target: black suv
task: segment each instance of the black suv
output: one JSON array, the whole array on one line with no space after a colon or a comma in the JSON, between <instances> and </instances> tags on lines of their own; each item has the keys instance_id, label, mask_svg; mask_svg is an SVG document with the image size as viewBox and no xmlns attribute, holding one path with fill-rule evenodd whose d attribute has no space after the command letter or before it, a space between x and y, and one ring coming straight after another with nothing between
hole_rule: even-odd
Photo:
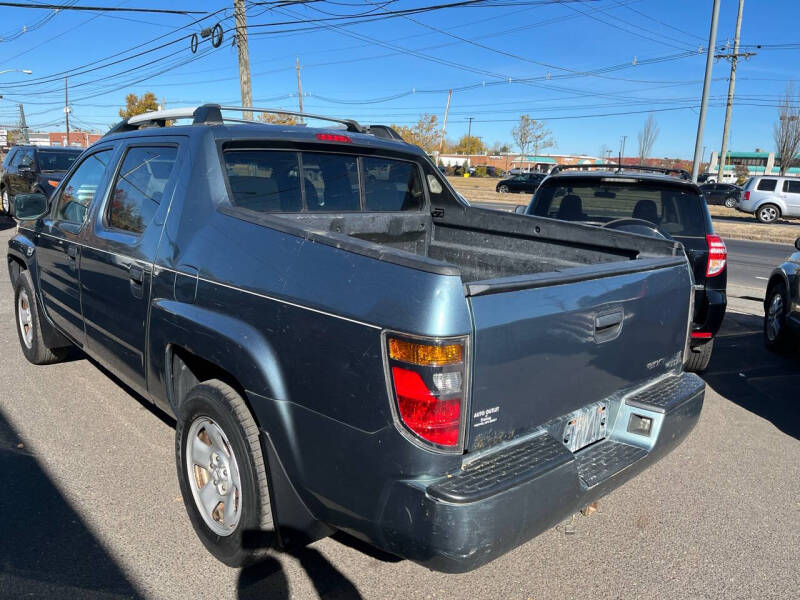
<instances>
[{"instance_id":1,"label":"black suv","mask_svg":"<svg viewBox=\"0 0 800 600\"><path fill-rule=\"evenodd\" d=\"M719 183L708 183L700 186L699 188L704 195L708 204L723 205L729 208L735 208L742 195L742 188L733 184Z\"/></svg>"},{"instance_id":2,"label":"black suv","mask_svg":"<svg viewBox=\"0 0 800 600\"><path fill-rule=\"evenodd\" d=\"M496 186L496 192L501 193L513 192L516 193L534 193L539 185L546 176L546 174L537 172L532 172L528 173L522 173L506 179L499 181Z\"/></svg>"},{"instance_id":3,"label":"black suv","mask_svg":"<svg viewBox=\"0 0 800 600\"><path fill-rule=\"evenodd\" d=\"M726 308L727 252L723 240L714 233L710 216L700 188L689 181L685 171L636 166L597 165L593 171L569 171L570 166L556 166L538 188L525 214L547 217L675 240L682 243L693 268L695 286L693 326L691 332L691 349L686 365L687 370L698 372L706 369L712 353L714 338L721 325Z\"/></svg>"},{"instance_id":4,"label":"black suv","mask_svg":"<svg viewBox=\"0 0 800 600\"><path fill-rule=\"evenodd\" d=\"M22 193L43 193L48 199L66 172L79 155L83 152L83 148L57 147L39 147L30 145L12 146L3 163L0 178L0 213L12 215L13 210L11 201L15 195Z\"/></svg>"}]
</instances>

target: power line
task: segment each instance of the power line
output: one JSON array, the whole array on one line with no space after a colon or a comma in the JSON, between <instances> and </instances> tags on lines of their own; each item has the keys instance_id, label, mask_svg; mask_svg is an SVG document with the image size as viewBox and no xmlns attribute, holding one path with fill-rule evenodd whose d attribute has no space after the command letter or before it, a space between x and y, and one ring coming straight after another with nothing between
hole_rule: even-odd
<instances>
[{"instance_id":1,"label":"power line","mask_svg":"<svg viewBox=\"0 0 800 600\"><path fill-rule=\"evenodd\" d=\"M94 6L76 6L74 3L70 4L33 4L17 2L4 2L0 1L0 6L31 9L40 9L64 11L68 10L79 11L111 11L126 12L145 13L164 14L181 15L206 14L206 11L188 11L165 9L135 8L108 7Z\"/></svg>"}]
</instances>

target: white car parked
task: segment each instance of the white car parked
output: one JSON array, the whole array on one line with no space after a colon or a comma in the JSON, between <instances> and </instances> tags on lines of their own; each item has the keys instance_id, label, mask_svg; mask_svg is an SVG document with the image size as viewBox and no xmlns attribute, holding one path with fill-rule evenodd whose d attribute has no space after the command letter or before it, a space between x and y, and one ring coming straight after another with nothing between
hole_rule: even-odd
<instances>
[{"instance_id":1,"label":"white car parked","mask_svg":"<svg viewBox=\"0 0 800 600\"><path fill-rule=\"evenodd\" d=\"M736 207L740 211L752 214L762 223L772 223L782 216L791 217L800 217L800 178L783 176L756 176L750 178L745 185L743 194Z\"/></svg>"}]
</instances>

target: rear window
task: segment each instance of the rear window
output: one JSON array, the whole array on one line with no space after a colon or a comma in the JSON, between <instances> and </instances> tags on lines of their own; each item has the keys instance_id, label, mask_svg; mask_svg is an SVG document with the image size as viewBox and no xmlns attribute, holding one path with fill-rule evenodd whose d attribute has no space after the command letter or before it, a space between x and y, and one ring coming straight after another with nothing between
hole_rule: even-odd
<instances>
[{"instance_id":1,"label":"rear window","mask_svg":"<svg viewBox=\"0 0 800 600\"><path fill-rule=\"evenodd\" d=\"M783 191L789 193L793 193L800 194L800 180L795 181L791 180L784 180Z\"/></svg>"},{"instance_id":2,"label":"rear window","mask_svg":"<svg viewBox=\"0 0 800 600\"><path fill-rule=\"evenodd\" d=\"M82 152L43 150L38 151L38 162L40 171L67 171Z\"/></svg>"},{"instance_id":3,"label":"rear window","mask_svg":"<svg viewBox=\"0 0 800 600\"><path fill-rule=\"evenodd\" d=\"M703 236L706 232L706 214L703 208L704 202L701 196L692 190L677 186L666 186L657 184L593 180L559 179L543 183L535 195L532 215L600 225L616 220L634 218L649 221L666 234L684 236Z\"/></svg>"},{"instance_id":4,"label":"rear window","mask_svg":"<svg viewBox=\"0 0 800 600\"><path fill-rule=\"evenodd\" d=\"M263 150L225 150L223 156L233 203L237 206L261 212L380 212L420 210L424 205L424 189L418 165L413 162L388 158L364 157L346 154Z\"/></svg>"},{"instance_id":5,"label":"rear window","mask_svg":"<svg viewBox=\"0 0 800 600\"><path fill-rule=\"evenodd\" d=\"M761 179L758 184L756 189L762 191L774 191L776 188L777 180L773 179Z\"/></svg>"}]
</instances>

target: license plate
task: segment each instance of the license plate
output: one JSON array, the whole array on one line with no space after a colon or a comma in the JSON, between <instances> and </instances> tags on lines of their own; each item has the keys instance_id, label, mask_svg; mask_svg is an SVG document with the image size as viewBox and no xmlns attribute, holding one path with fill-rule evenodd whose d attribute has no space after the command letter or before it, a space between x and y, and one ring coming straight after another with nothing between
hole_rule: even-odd
<instances>
[{"instance_id":1,"label":"license plate","mask_svg":"<svg viewBox=\"0 0 800 600\"><path fill-rule=\"evenodd\" d=\"M608 407L603 403L597 403L578 410L567 416L563 430L562 441L571 452L575 452L593 443L606 437L607 433Z\"/></svg>"}]
</instances>

